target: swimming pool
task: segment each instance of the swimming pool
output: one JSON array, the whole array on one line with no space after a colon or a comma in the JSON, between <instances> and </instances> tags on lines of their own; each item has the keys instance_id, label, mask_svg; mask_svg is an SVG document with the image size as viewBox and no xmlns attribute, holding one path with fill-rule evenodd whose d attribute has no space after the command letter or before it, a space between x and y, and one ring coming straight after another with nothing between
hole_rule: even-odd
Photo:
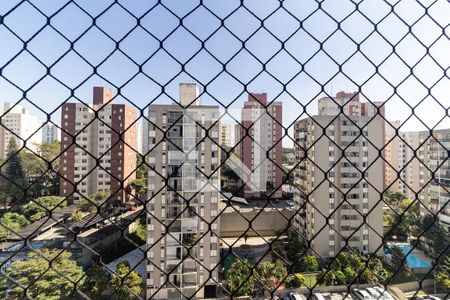
<instances>
[{"instance_id":1,"label":"swimming pool","mask_svg":"<svg viewBox=\"0 0 450 300\"><path fill-rule=\"evenodd\" d=\"M407 255L406 259L406 264L409 268L413 269L418 268L430 268L433 266L429 262L414 254L419 250L414 249L408 256L409 251L413 248L408 244L401 243L395 244L388 243L388 247L392 247L392 245L395 245L399 247L404 255ZM386 255L391 256L391 253Z\"/></svg>"}]
</instances>

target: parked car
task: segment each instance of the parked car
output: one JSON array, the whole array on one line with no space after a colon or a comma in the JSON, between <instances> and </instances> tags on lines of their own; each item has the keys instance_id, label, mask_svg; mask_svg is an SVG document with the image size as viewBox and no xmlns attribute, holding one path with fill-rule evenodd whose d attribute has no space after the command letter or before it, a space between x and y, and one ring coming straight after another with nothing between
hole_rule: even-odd
<instances>
[{"instance_id":1,"label":"parked car","mask_svg":"<svg viewBox=\"0 0 450 300\"><path fill-rule=\"evenodd\" d=\"M294 205L294 202L291 200L287 200L286 203L287 205L292 206Z\"/></svg>"},{"instance_id":2,"label":"parked car","mask_svg":"<svg viewBox=\"0 0 450 300\"><path fill-rule=\"evenodd\" d=\"M294 293L290 293L289 296L290 299L293 300L303 300L302 296L298 294Z\"/></svg>"},{"instance_id":3,"label":"parked car","mask_svg":"<svg viewBox=\"0 0 450 300\"><path fill-rule=\"evenodd\" d=\"M326 300L324 296L322 294L318 293L314 293L312 296L312 299L315 300Z\"/></svg>"},{"instance_id":4,"label":"parked car","mask_svg":"<svg viewBox=\"0 0 450 300\"><path fill-rule=\"evenodd\" d=\"M356 299L363 300L375 300L369 293L364 290L356 289L355 289L351 291L352 296L356 298Z\"/></svg>"},{"instance_id":5,"label":"parked car","mask_svg":"<svg viewBox=\"0 0 450 300\"><path fill-rule=\"evenodd\" d=\"M382 300L384 299L383 295L379 291L374 288L367 288L365 291L370 294L370 296L374 299L378 300Z\"/></svg>"},{"instance_id":6,"label":"parked car","mask_svg":"<svg viewBox=\"0 0 450 300\"><path fill-rule=\"evenodd\" d=\"M378 291L383 297L384 300L394 300L393 296L382 287L374 287L374 289Z\"/></svg>"}]
</instances>

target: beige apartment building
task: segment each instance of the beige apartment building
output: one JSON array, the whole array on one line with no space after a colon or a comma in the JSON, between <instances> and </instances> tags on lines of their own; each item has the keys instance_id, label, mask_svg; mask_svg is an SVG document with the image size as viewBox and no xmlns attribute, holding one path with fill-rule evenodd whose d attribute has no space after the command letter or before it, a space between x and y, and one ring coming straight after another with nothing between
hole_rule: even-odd
<instances>
[{"instance_id":1,"label":"beige apartment building","mask_svg":"<svg viewBox=\"0 0 450 300\"><path fill-rule=\"evenodd\" d=\"M386 161L385 170L385 182L386 190L397 191L404 193L409 199L416 199L420 188L419 175L420 162L416 156L415 153L419 146L419 132L408 132L398 130L401 124L400 121L388 122L386 122L385 135L385 146L384 157Z\"/></svg>"},{"instance_id":2,"label":"beige apartment building","mask_svg":"<svg viewBox=\"0 0 450 300\"><path fill-rule=\"evenodd\" d=\"M135 178L136 164L136 127L133 122L137 119L136 112L131 107L124 104L113 104L113 93L109 89L102 87L93 87L93 103L86 105L82 103L64 103L61 110L61 162L60 195L69 198L71 202L77 202L84 197L88 197L93 194L100 191L111 191L111 199L123 203L130 200L130 195L127 191L130 182Z\"/></svg>"},{"instance_id":3,"label":"beige apartment building","mask_svg":"<svg viewBox=\"0 0 450 300\"><path fill-rule=\"evenodd\" d=\"M441 225L450 231L450 167L448 163L448 149L450 149L450 129L446 129L434 130L432 134L428 131L398 132L398 136L395 136L395 130L387 124L386 129L386 149L385 153L386 165L386 173L385 177L386 189L394 191L399 191L405 194L409 198L413 200L419 199L421 201L420 210L422 215L433 213L437 214ZM399 124L398 120L390 123Z\"/></svg>"},{"instance_id":4,"label":"beige apartment building","mask_svg":"<svg viewBox=\"0 0 450 300\"><path fill-rule=\"evenodd\" d=\"M379 103L360 102L358 94L339 92L335 98L323 98L319 100L319 115L297 121L294 128L296 161L300 162L295 171L295 183L297 187L294 194L294 207L301 212L295 216L295 224L301 233L301 237L311 241L312 253L326 257L333 256L346 247L346 240L351 248L362 253L377 253L381 252L383 230L382 225L382 192L384 188L384 162L379 156L379 150L384 146L384 122L382 118L374 115L378 110ZM340 114L340 105L344 108L344 114ZM380 108L380 114L384 114L383 108Z\"/></svg>"},{"instance_id":5,"label":"beige apartment building","mask_svg":"<svg viewBox=\"0 0 450 300\"><path fill-rule=\"evenodd\" d=\"M221 137L220 141L220 145L225 147L230 148L234 146L234 140L232 136L234 128L233 125L229 124L223 124L222 122L220 130L220 137Z\"/></svg>"},{"instance_id":6,"label":"beige apartment building","mask_svg":"<svg viewBox=\"0 0 450 300\"><path fill-rule=\"evenodd\" d=\"M148 224L147 297L154 299L183 299L187 297L202 298L215 298L218 279L220 253L219 248L219 228L218 209L220 185L220 164L219 131L220 125L217 121L219 116L219 106L200 105L198 87L194 84L180 84L180 104L149 106L149 123L143 127L147 128L148 152L146 159L150 167L148 182L147 224Z\"/></svg>"},{"instance_id":7,"label":"beige apartment building","mask_svg":"<svg viewBox=\"0 0 450 300\"><path fill-rule=\"evenodd\" d=\"M440 223L446 230L450 231L450 165L449 161L450 139L450 129L443 129L439 130L434 130L430 138L430 131L424 131L418 132L419 138L419 145L421 145L418 152L419 158L421 162L418 174L419 174L420 188L425 187L421 190L420 199L423 204L421 207L421 214L423 215L432 213L437 215Z\"/></svg>"}]
</instances>

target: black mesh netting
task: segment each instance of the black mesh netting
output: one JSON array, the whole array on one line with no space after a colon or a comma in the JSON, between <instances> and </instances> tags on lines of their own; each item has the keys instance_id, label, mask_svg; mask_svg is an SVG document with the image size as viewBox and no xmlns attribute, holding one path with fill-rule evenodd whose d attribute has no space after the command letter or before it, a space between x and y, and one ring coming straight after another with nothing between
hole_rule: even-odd
<instances>
[{"instance_id":1,"label":"black mesh netting","mask_svg":"<svg viewBox=\"0 0 450 300\"><path fill-rule=\"evenodd\" d=\"M448 297L450 290L450 170L448 159L450 144L449 99L449 28L450 5L446 0L425 1L360 0L174 1L2 0L0 4L0 98L3 104L0 131L0 204L0 293L2 299L178 299L229 298L286 299L349 297L356 299L397 299L403 292L409 297Z\"/></svg>"}]
</instances>

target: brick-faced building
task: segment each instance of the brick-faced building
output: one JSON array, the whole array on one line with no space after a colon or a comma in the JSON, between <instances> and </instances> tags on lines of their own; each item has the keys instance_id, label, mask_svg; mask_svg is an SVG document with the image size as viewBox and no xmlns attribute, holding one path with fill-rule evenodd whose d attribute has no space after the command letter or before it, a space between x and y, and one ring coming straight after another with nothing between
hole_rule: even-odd
<instances>
[{"instance_id":1,"label":"brick-faced building","mask_svg":"<svg viewBox=\"0 0 450 300\"><path fill-rule=\"evenodd\" d=\"M282 108L282 102L274 102L268 103L266 93L257 94L251 93L248 97L248 101L245 102L242 111L240 130L238 142L239 142L239 148L237 152L243 164L244 169L248 170L252 174L244 189L245 197L259 196L266 191L274 197L281 197L282 193Z\"/></svg>"},{"instance_id":2,"label":"brick-faced building","mask_svg":"<svg viewBox=\"0 0 450 300\"><path fill-rule=\"evenodd\" d=\"M63 103L61 114L61 163L60 196L69 197L70 202L77 202L83 197L87 197L99 191L111 190L112 199L123 203L130 199L130 195L124 191L135 177L137 137L136 126L136 112L130 106L123 104L113 104L113 93L109 89L102 87L94 87L93 94L93 103L87 105L83 103Z\"/></svg>"}]
</instances>

